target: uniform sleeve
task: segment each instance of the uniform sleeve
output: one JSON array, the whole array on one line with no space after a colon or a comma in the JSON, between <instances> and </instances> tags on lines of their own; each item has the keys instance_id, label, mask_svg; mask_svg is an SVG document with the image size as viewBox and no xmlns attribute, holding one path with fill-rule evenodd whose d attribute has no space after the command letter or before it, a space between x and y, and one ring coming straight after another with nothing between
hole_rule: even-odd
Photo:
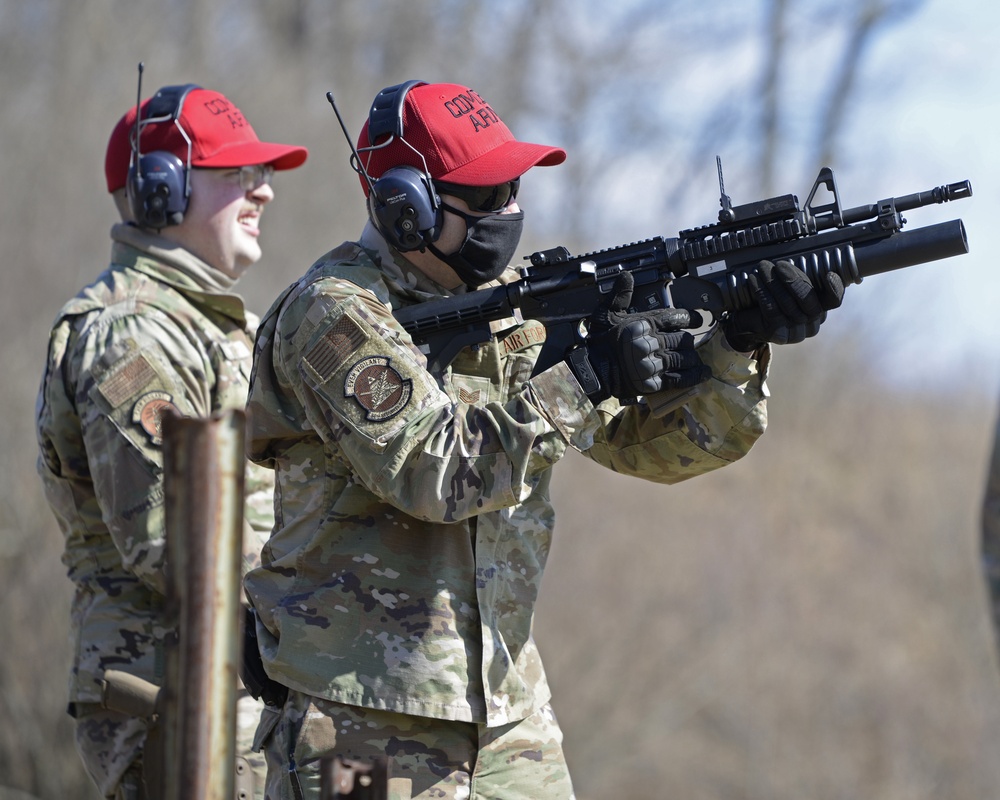
<instances>
[{"instance_id":1,"label":"uniform sleeve","mask_svg":"<svg viewBox=\"0 0 1000 800\"><path fill-rule=\"evenodd\" d=\"M248 460L245 468L244 485L243 532L241 562L241 575L245 575L251 570L260 566L261 551L271 535L274 524L274 475L273 470L258 465ZM258 316L246 309L245 314L245 331L250 341L254 341L260 321ZM250 371L248 363L246 373L240 366L240 372L246 379L245 392L248 387ZM227 356L230 361L242 360L242 347L239 354ZM241 599L244 603L246 599L241 594Z\"/></svg>"},{"instance_id":2,"label":"uniform sleeve","mask_svg":"<svg viewBox=\"0 0 1000 800\"><path fill-rule=\"evenodd\" d=\"M602 423L591 445L582 451L587 457L617 472L661 483L672 484L713 470L735 461L747 453L766 428L766 370L770 351L765 349L755 360L732 350L718 331L698 351L712 371L711 378L673 401L654 396L639 404L623 407L611 399L599 407ZM652 410L662 405L655 415Z\"/></svg>"},{"instance_id":3,"label":"uniform sleeve","mask_svg":"<svg viewBox=\"0 0 1000 800\"><path fill-rule=\"evenodd\" d=\"M988 470L981 514L981 548L982 562L987 589L989 593L993 620L995 630L1000 634L1000 418L994 430L994 438Z\"/></svg>"},{"instance_id":4,"label":"uniform sleeve","mask_svg":"<svg viewBox=\"0 0 1000 800\"><path fill-rule=\"evenodd\" d=\"M210 413L209 363L203 352L180 330L166 319L133 314L91 326L73 362L81 366L76 381L76 400L91 477L104 522L121 556L123 566L157 592L166 594L164 573L165 537L161 422L167 412L199 417Z\"/></svg>"},{"instance_id":5,"label":"uniform sleeve","mask_svg":"<svg viewBox=\"0 0 1000 800\"><path fill-rule=\"evenodd\" d=\"M589 439L599 420L585 396L566 391L568 372L534 378L509 402L474 405L452 402L426 368L426 361L384 305L370 293L345 281L327 278L281 310L272 351L277 395L294 392L312 428L349 461L352 473L374 494L410 515L433 522L452 522L518 504L530 494L543 472L562 457L568 445L579 438ZM281 397L266 397L270 389L258 379L269 370L259 370L251 388L251 405L281 408Z\"/></svg>"},{"instance_id":6,"label":"uniform sleeve","mask_svg":"<svg viewBox=\"0 0 1000 800\"><path fill-rule=\"evenodd\" d=\"M244 493L244 522L241 575L245 575L260 565L260 555L272 532L274 521L274 475L273 471L248 461L246 465Z\"/></svg>"}]
</instances>

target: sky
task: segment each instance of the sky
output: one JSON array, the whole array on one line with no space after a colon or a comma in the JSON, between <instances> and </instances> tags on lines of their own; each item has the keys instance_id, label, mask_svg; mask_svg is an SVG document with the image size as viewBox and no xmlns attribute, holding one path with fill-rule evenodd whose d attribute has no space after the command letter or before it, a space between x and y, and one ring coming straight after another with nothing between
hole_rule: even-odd
<instances>
[{"instance_id":1,"label":"sky","mask_svg":"<svg viewBox=\"0 0 1000 800\"><path fill-rule=\"evenodd\" d=\"M906 211L904 232L958 218L965 223L970 249L968 254L869 277L861 285L848 287L843 308L831 313L824 329L862 338L866 356L888 383L918 390L967 386L1000 397L1000 314L994 306L1000 298L1000 264L989 248L1000 207L995 194L1000 181L1000 152L991 135L1000 118L1000 4L994 0L925 0L918 12L882 31L862 60L861 81L850 101L838 138L834 169L843 209L969 180L973 190L972 198ZM798 24L783 69L784 117L775 195L794 193L803 205L816 177L812 149L819 120L813 104L823 97L840 53L836 36L842 27L811 18L812 26ZM643 216L636 199L658 190L644 163L626 163L590 249L657 235L676 236L679 230L714 222L718 211L718 183L714 158L709 157L670 178L695 188L667 216ZM684 110L698 108L721 91L740 87L753 105L762 36L748 35L698 57L680 80L666 83L662 106L677 116L670 125L681 128L690 119L692 139L700 135L701 118ZM736 134L721 151L727 191L735 205L764 199L749 177L756 151ZM796 16L820 12L821 3L795 4ZM747 13L748 24L763 26L760 15ZM609 115L608 123L613 131L621 120Z\"/></svg>"},{"instance_id":2,"label":"sky","mask_svg":"<svg viewBox=\"0 0 1000 800\"><path fill-rule=\"evenodd\" d=\"M870 278L847 297L871 291L873 299L864 301L865 309L877 314L884 305L894 323L887 351L880 354L880 364L895 379L917 386L938 380L969 380L995 394L1000 388L1000 260L991 247L1000 210L996 192L1000 179L1000 153L994 132L1000 120L1000 3L984 0L930 0L922 10L880 42L870 54L865 73L878 79L866 88L862 114L849 122L842 140L848 154L873 149L878 153L877 183L888 182L884 196L905 194L967 179L972 182L973 198L907 212L908 229L958 217L964 221L969 238L970 254ZM859 195L850 181L838 175L838 184L847 207L880 198ZM881 78L893 89L886 100L879 100ZM864 184L864 175L847 174ZM876 300L880 308L867 309Z\"/></svg>"}]
</instances>

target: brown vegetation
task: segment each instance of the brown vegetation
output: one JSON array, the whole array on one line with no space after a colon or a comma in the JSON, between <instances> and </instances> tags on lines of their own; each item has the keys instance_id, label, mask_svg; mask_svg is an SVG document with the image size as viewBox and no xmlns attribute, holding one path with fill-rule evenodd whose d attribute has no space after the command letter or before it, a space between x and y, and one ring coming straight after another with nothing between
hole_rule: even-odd
<instances>
[{"instance_id":1,"label":"brown vegetation","mask_svg":"<svg viewBox=\"0 0 1000 800\"><path fill-rule=\"evenodd\" d=\"M991 403L948 397L933 400L881 389L844 343L818 342L777 353L768 431L743 462L672 488L636 485L575 458L556 483L559 530L541 605L537 634L555 685L556 703L581 797L790 798L982 798L994 795L1000 773L994 751L1000 718L997 667L977 559L978 506L993 417Z\"/></svg>"}]
</instances>

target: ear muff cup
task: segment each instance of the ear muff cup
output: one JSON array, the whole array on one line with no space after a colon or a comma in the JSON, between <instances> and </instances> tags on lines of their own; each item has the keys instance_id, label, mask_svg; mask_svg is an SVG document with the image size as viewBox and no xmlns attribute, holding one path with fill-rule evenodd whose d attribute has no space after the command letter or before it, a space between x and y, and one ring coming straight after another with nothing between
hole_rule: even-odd
<instances>
[{"instance_id":1,"label":"ear muff cup","mask_svg":"<svg viewBox=\"0 0 1000 800\"><path fill-rule=\"evenodd\" d=\"M372 215L375 226L392 247L403 252L417 250L437 240L440 234L443 216L439 200L428 175L411 166L399 166L386 171L373 185L371 204Z\"/></svg>"},{"instance_id":2,"label":"ear muff cup","mask_svg":"<svg viewBox=\"0 0 1000 800\"><path fill-rule=\"evenodd\" d=\"M373 183L368 179L371 186L370 209L372 222L391 247L402 252L418 250L436 241L440 234L443 214L429 172L407 165L401 165L387 170ZM403 128L403 112L406 95L414 87L425 85L425 81L411 80L381 90L375 98L369 111L368 136L373 150L385 146L394 138L406 143ZM392 138L382 141L387 136Z\"/></svg>"},{"instance_id":3,"label":"ear muff cup","mask_svg":"<svg viewBox=\"0 0 1000 800\"><path fill-rule=\"evenodd\" d=\"M135 222L140 226L157 229L182 223L189 201L190 138L180 125L179 120L186 97L192 90L202 88L195 84L163 86L147 103L145 119L141 119L141 105L137 97L135 130L133 136L133 155L127 178L129 202ZM188 143L188 159L186 164L174 154L166 151L157 151L141 154L140 139L142 127L152 123L170 123L178 126ZM138 93L141 97L142 66L140 62Z\"/></svg>"},{"instance_id":4,"label":"ear muff cup","mask_svg":"<svg viewBox=\"0 0 1000 800\"><path fill-rule=\"evenodd\" d=\"M157 229L181 223L187 210L188 200L186 189L187 176L185 166L178 157L168 152L156 151L140 156L138 166L130 167L129 176L130 190L129 195L133 216L139 226Z\"/></svg>"}]
</instances>

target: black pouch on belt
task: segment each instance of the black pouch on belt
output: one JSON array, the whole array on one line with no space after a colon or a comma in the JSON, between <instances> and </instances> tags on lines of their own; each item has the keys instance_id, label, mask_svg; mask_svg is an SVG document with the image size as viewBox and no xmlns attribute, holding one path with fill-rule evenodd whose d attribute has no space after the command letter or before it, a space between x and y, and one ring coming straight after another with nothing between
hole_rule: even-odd
<instances>
[{"instance_id":1,"label":"black pouch on belt","mask_svg":"<svg viewBox=\"0 0 1000 800\"><path fill-rule=\"evenodd\" d=\"M256 629L256 612L253 608L244 611L242 618L243 639L242 654L240 665L240 677L246 689L255 699L262 700L266 705L278 708L284 705L288 692L287 687L267 676L260 654Z\"/></svg>"}]
</instances>

